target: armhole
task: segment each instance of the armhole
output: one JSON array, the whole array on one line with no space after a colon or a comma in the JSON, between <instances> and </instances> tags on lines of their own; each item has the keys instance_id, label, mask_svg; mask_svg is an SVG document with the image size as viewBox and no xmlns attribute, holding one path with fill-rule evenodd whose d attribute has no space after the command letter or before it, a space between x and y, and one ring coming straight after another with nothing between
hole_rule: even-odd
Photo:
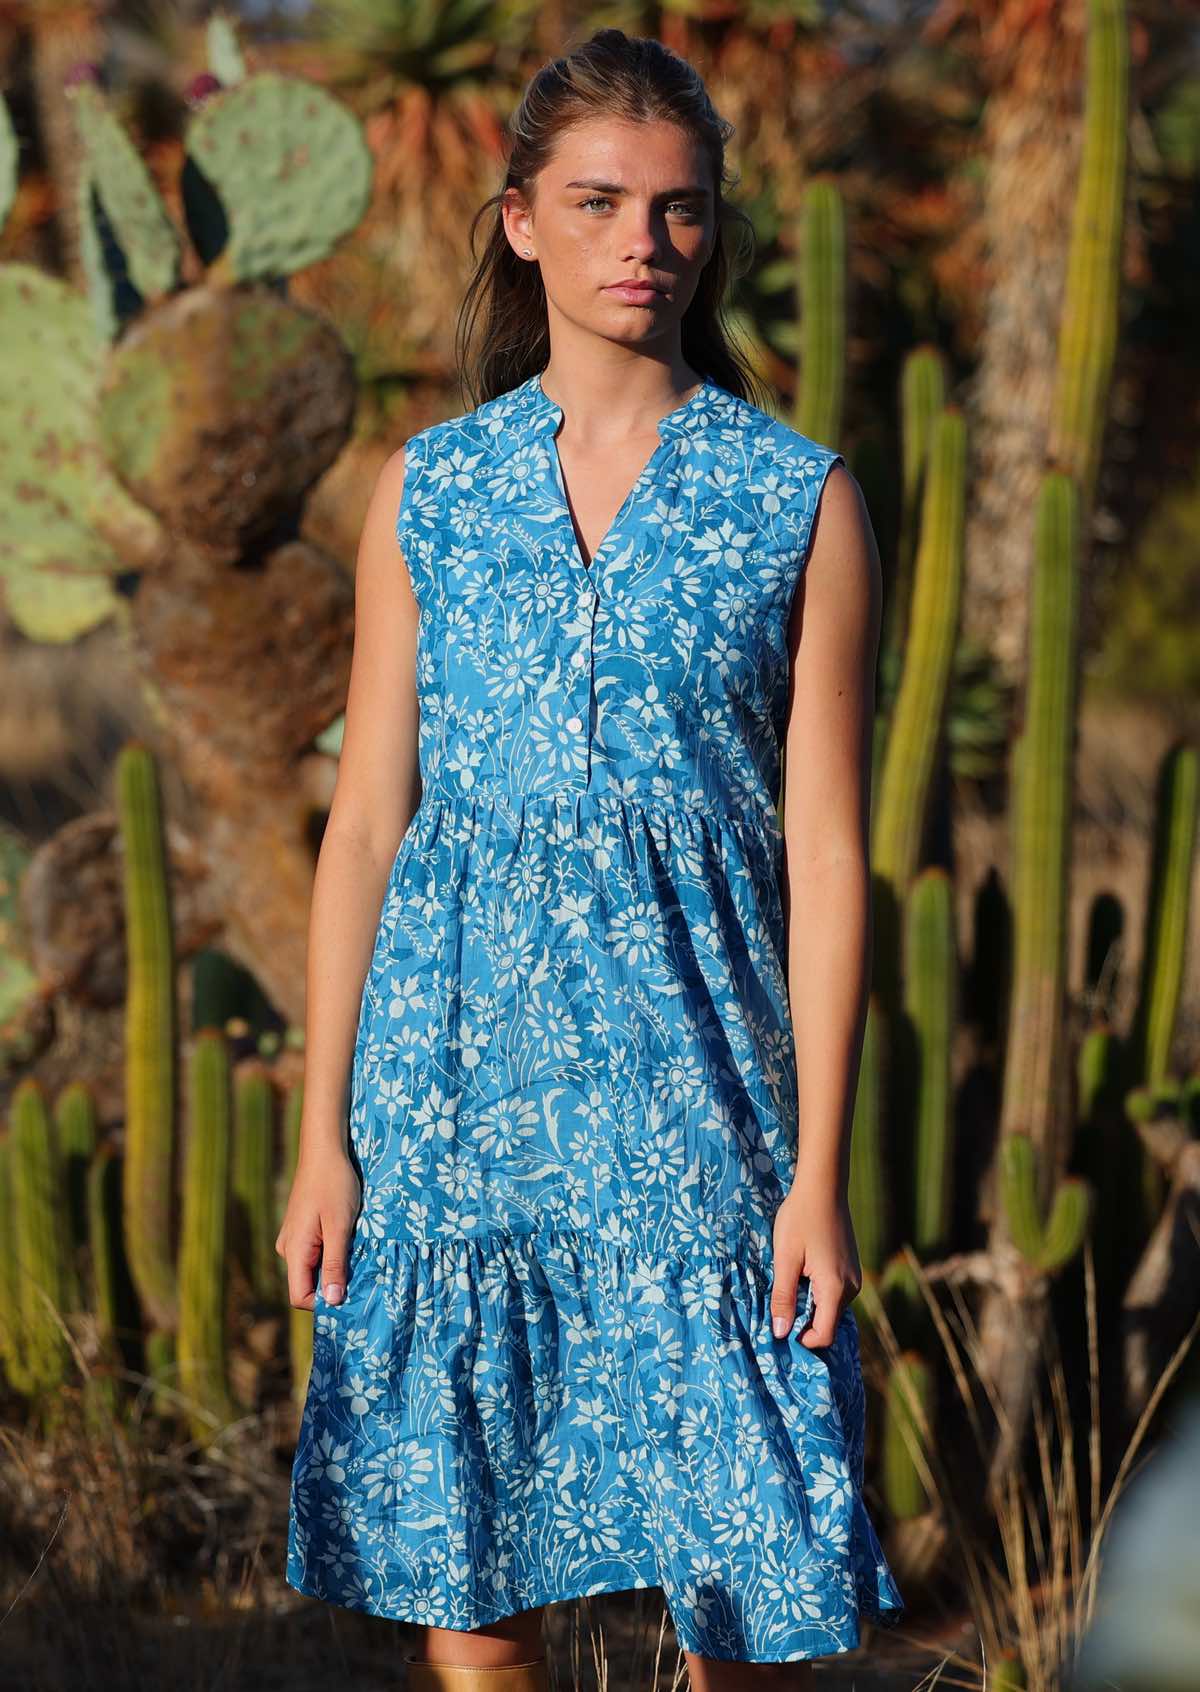
<instances>
[{"instance_id":1,"label":"armhole","mask_svg":"<svg viewBox=\"0 0 1200 1692\"><path fill-rule=\"evenodd\" d=\"M843 453L830 450L818 480L810 486L813 491L812 503L806 515L806 525L804 530L800 552L797 578L803 575L808 563L822 496L829 474L835 465L846 465Z\"/></svg>"},{"instance_id":2,"label":"armhole","mask_svg":"<svg viewBox=\"0 0 1200 1692\"><path fill-rule=\"evenodd\" d=\"M789 574L786 622L785 626L790 627L795 598L809 561L821 499L829 474L835 465L845 465L845 455L832 449L822 449L825 455L824 462L816 479L806 484L804 492L805 504L797 536L797 548Z\"/></svg>"},{"instance_id":3,"label":"armhole","mask_svg":"<svg viewBox=\"0 0 1200 1692\"><path fill-rule=\"evenodd\" d=\"M424 602L427 580L424 563L421 554L424 543L416 528L413 508L416 485L423 462L423 437L418 433L404 443L404 474L400 502L395 525L395 534L401 549L414 594L420 604Z\"/></svg>"}]
</instances>

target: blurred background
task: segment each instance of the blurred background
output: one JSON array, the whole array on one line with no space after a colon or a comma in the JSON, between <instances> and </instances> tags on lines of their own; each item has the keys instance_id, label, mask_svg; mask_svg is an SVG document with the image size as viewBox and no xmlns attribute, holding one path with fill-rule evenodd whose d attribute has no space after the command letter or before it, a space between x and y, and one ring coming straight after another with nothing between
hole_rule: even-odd
<instances>
[{"instance_id":1,"label":"blurred background","mask_svg":"<svg viewBox=\"0 0 1200 1692\"><path fill-rule=\"evenodd\" d=\"M660 38L698 66L733 134L734 199L753 225L729 313L782 418L843 453L867 496L886 571L873 796L875 967L854 1126L851 1203L865 1278L856 1309L868 1395L867 1497L910 1609L900 1630L817 1666L819 1686L1195 1690L1200 1652L1196 1332L1200 1307L1200 962L1195 895L1200 695L1200 9L1193 0L685 1L654 7L498 0L257 0L229 12L172 0L0 0L0 1262L0 1687L240 1688L396 1685L408 1626L303 1600L283 1582L289 1468L311 1354L312 1316L290 1309L274 1243L290 1178L303 1085L302 993L310 880L336 768L352 638L354 546L378 466L413 430L466 409L452 350L476 207L503 183L504 122L536 66L602 24ZM656 1590L557 1605L548 1620L558 1687L671 1688L686 1678Z\"/></svg>"}]
</instances>

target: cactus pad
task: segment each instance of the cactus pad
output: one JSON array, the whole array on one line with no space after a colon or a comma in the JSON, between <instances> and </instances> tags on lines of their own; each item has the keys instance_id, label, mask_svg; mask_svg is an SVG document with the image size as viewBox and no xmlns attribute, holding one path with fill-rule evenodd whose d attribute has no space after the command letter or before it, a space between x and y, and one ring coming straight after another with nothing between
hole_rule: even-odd
<instances>
[{"instance_id":1,"label":"cactus pad","mask_svg":"<svg viewBox=\"0 0 1200 1692\"><path fill-rule=\"evenodd\" d=\"M153 299L169 292L175 286L179 269L179 239L146 166L130 138L95 87L82 84L73 95L77 127L86 157L89 175L135 288L143 297Z\"/></svg>"},{"instance_id":2,"label":"cactus pad","mask_svg":"<svg viewBox=\"0 0 1200 1692\"><path fill-rule=\"evenodd\" d=\"M4 224L15 198L18 178L18 144L6 103L0 98L0 229Z\"/></svg>"}]
</instances>

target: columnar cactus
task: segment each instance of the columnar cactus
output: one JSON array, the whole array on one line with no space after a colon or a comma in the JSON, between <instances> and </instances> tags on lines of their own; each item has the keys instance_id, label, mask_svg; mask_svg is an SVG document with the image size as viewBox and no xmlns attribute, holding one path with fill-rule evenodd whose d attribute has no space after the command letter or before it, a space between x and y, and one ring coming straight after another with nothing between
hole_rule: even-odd
<instances>
[{"instance_id":1,"label":"columnar cactus","mask_svg":"<svg viewBox=\"0 0 1200 1692\"><path fill-rule=\"evenodd\" d=\"M1051 1185L1065 1163L1060 1140L1066 1097L1063 1047L1069 847L1073 787L1077 665L1078 576L1078 495L1069 477L1055 474L1045 480L1038 502L1024 723L1014 749L1012 800L1014 959L1003 1095L1002 1132L1027 1129L1043 1154L1043 1176Z\"/></svg>"},{"instance_id":2,"label":"columnar cactus","mask_svg":"<svg viewBox=\"0 0 1200 1692\"><path fill-rule=\"evenodd\" d=\"M916 1066L915 1073L914 1213L911 1240L918 1253L928 1254L949 1244L953 1145L953 1112L951 1046L957 1003L957 975L952 883L944 870L935 866L922 871L913 883L905 907L904 995L908 1022L914 1033Z\"/></svg>"},{"instance_id":3,"label":"columnar cactus","mask_svg":"<svg viewBox=\"0 0 1200 1692\"><path fill-rule=\"evenodd\" d=\"M1090 1210L1090 1189L1083 1179L1070 1176L1059 1183L1048 1214L1043 1217L1038 1194L1037 1151L1029 1135L1014 1131L1004 1136L1000 1149L1000 1185L1003 1207L1011 1239L1030 1266L1044 1274L1051 1274L1065 1265L1080 1249L1086 1235Z\"/></svg>"},{"instance_id":4,"label":"columnar cactus","mask_svg":"<svg viewBox=\"0 0 1200 1692\"><path fill-rule=\"evenodd\" d=\"M43 1395L55 1394L65 1382L70 1354L64 1317L71 1306L68 1266L70 1258L66 1205L54 1128L42 1087L34 1079L25 1079L14 1092L11 1113L11 1184L16 1281L9 1294L19 1317L22 1363L36 1390Z\"/></svg>"},{"instance_id":5,"label":"columnar cactus","mask_svg":"<svg viewBox=\"0 0 1200 1692\"><path fill-rule=\"evenodd\" d=\"M278 1257L273 1248L278 1228L275 1212L275 1155L274 1088L267 1067L253 1059L238 1066L234 1084L234 1140L232 1184L236 1232L242 1265L255 1297L265 1303L276 1303L278 1293Z\"/></svg>"},{"instance_id":6,"label":"columnar cactus","mask_svg":"<svg viewBox=\"0 0 1200 1692\"><path fill-rule=\"evenodd\" d=\"M800 377L794 421L800 432L823 444L835 445L841 433L845 371L845 221L841 194L834 183L822 180L811 182L804 195L800 241L801 350Z\"/></svg>"},{"instance_id":7,"label":"columnar cactus","mask_svg":"<svg viewBox=\"0 0 1200 1692\"><path fill-rule=\"evenodd\" d=\"M933 1371L918 1352L910 1350L902 1353L888 1376L884 1408L882 1481L887 1506L893 1520L904 1521L925 1513L930 1502L919 1459L926 1437L921 1425L931 1423L933 1403Z\"/></svg>"},{"instance_id":8,"label":"columnar cactus","mask_svg":"<svg viewBox=\"0 0 1200 1692\"><path fill-rule=\"evenodd\" d=\"M886 1251L889 1222L886 1175L883 1156L884 1106L886 1067L882 1050L884 1027L878 999L872 994L868 1001L850 1144L849 1202L861 1264L865 1274L876 1274L881 1269Z\"/></svg>"},{"instance_id":9,"label":"columnar cactus","mask_svg":"<svg viewBox=\"0 0 1200 1692\"><path fill-rule=\"evenodd\" d=\"M293 1402L299 1409L304 1403L313 1360L313 1321L309 1312L289 1305L289 1348ZM304 1092L303 1081L298 1081L286 1094L284 1114L285 1179L289 1187L295 1172L299 1151ZM288 1291L286 1262L278 1257L278 1273L284 1297ZM282 1208L279 1220L282 1225Z\"/></svg>"},{"instance_id":10,"label":"columnar cactus","mask_svg":"<svg viewBox=\"0 0 1200 1692\"><path fill-rule=\"evenodd\" d=\"M897 901L903 901L919 863L932 776L944 718L962 591L966 437L964 419L955 409L947 408L935 422L922 511L921 535L915 572L912 614L904 667L889 729L872 828L872 865Z\"/></svg>"},{"instance_id":11,"label":"columnar cactus","mask_svg":"<svg viewBox=\"0 0 1200 1692\"><path fill-rule=\"evenodd\" d=\"M188 1072L188 1099L179 1272L180 1305L177 1344L180 1386L188 1400L188 1413L196 1437L204 1441L236 1415L228 1380L226 1303L231 1134L229 1061L224 1036L217 1030L202 1030L195 1036Z\"/></svg>"},{"instance_id":12,"label":"columnar cactus","mask_svg":"<svg viewBox=\"0 0 1200 1692\"><path fill-rule=\"evenodd\" d=\"M1087 53L1083 137L1078 191L1074 202L1058 350L1058 365L1048 444L1051 463L1072 477L1089 506L1100 452L1119 325L1119 297L1124 237L1129 111L1129 42L1124 0L1088 0Z\"/></svg>"},{"instance_id":13,"label":"columnar cactus","mask_svg":"<svg viewBox=\"0 0 1200 1692\"><path fill-rule=\"evenodd\" d=\"M154 1325L169 1332L175 1328L180 1308L174 1261L173 1229L176 1012L175 1007L175 962L170 919L167 866L157 775L152 754L133 741L122 748L116 768L118 814L121 828L127 955L127 987L125 1033L125 1086L124 1227L131 1268L140 1298Z\"/></svg>"}]
</instances>

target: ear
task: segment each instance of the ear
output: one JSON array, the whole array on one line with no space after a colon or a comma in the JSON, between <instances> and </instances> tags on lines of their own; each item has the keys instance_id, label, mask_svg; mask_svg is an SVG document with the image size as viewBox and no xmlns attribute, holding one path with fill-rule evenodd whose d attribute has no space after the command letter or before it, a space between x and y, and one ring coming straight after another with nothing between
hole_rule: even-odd
<instances>
[{"instance_id":1,"label":"ear","mask_svg":"<svg viewBox=\"0 0 1200 1692\"><path fill-rule=\"evenodd\" d=\"M516 186L504 189L502 201L502 215L505 232L510 244L519 257L526 259L526 249L534 248L532 224L532 211Z\"/></svg>"}]
</instances>

